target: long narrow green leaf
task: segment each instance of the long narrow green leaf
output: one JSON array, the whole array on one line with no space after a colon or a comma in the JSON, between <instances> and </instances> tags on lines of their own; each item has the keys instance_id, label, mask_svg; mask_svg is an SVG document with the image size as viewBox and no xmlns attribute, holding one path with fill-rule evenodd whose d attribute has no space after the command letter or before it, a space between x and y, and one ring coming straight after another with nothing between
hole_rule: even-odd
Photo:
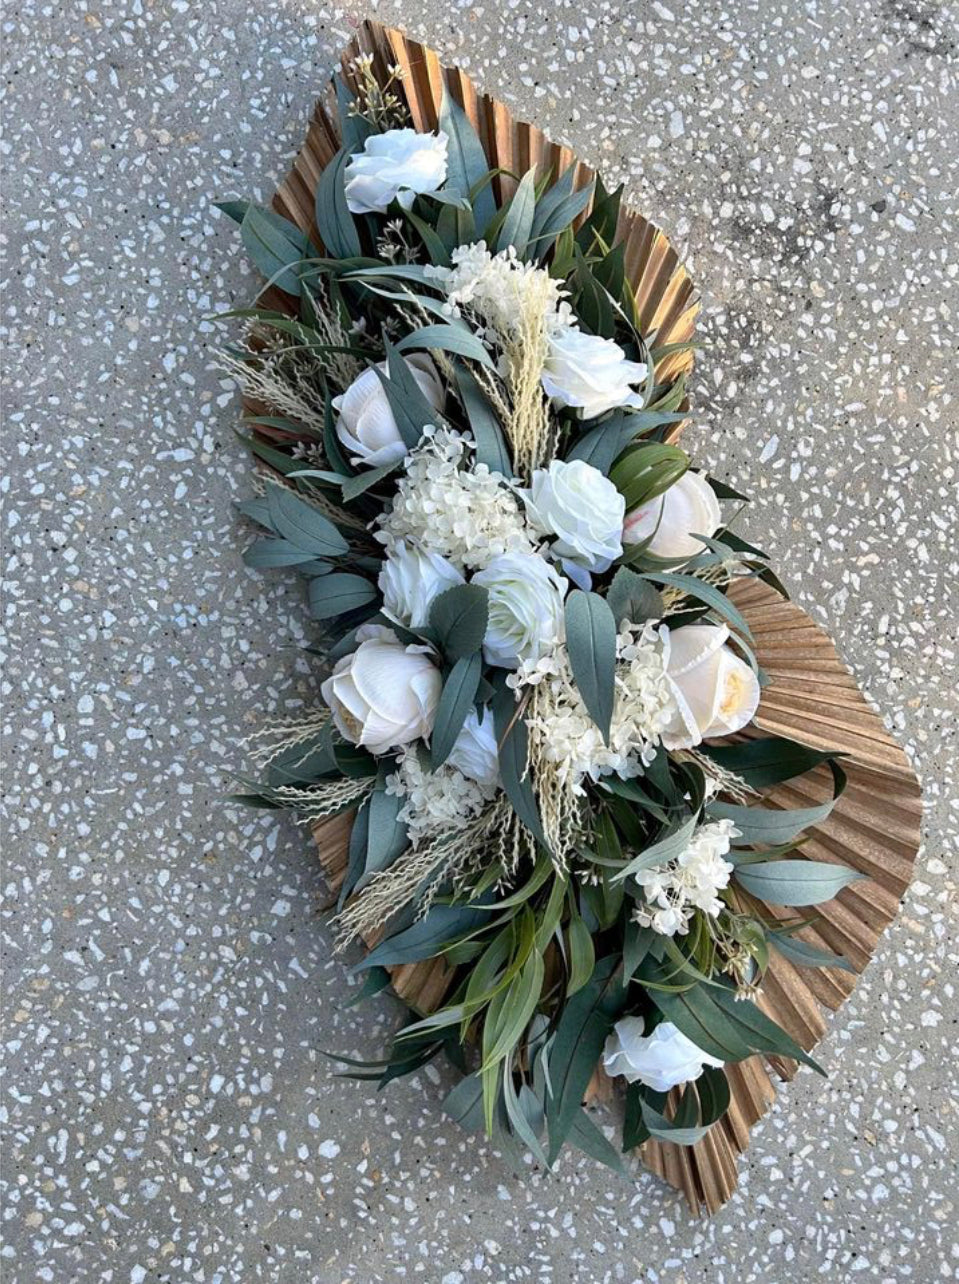
<instances>
[{"instance_id":1,"label":"long narrow green leaf","mask_svg":"<svg viewBox=\"0 0 959 1284\"><path fill-rule=\"evenodd\" d=\"M607 602L597 594L576 589L567 597L565 605L567 648L574 679L588 711L608 744L614 703L617 630L616 622Z\"/></svg>"},{"instance_id":2,"label":"long narrow green leaf","mask_svg":"<svg viewBox=\"0 0 959 1284\"><path fill-rule=\"evenodd\" d=\"M478 231L483 234L497 211L490 185L482 182L489 170L489 163L478 135L462 107L444 90L439 117L439 128L448 135L447 176L445 190L468 198L474 187L481 184L474 193L472 204Z\"/></svg>"},{"instance_id":3,"label":"long narrow green leaf","mask_svg":"<svg viewBox=\"0 0 959 1284\"><path fill-rule=\"evenodd\" d=\"M478 651L457 660L445 682L436 713L431 739L431 764L434 771L446 761L473 705L482 672L482 654Z\"/></svg>"},{"instance_id":4,"label":"long narrow green leaf","mask_svg":"<svg viewBox=\"0 0 959 1284\"><path fill-rule=\"evenodd\" d=\"M315 203L315 216L318 231L325 247L334 258L360 257L362 252L359 235L346 201L344 181L344 172L350 159L349 153L342 148L324 168L317 185Z\"/></svg>"}]
</instances>

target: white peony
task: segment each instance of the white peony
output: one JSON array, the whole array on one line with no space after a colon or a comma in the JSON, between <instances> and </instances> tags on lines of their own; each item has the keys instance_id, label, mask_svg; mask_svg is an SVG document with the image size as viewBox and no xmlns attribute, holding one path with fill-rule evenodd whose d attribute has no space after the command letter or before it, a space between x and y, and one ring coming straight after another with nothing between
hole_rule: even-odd
<instances>
[{"instance_id":1,"label":"white peony","mask_svg":"<svg viewBox=\"0 0 959 1284\"><path fill-rule=\"evenodd\" d=\"M741 729L751 721L757 711L761 693L758 680L751 667L728 646L729 629L724 625L694 624L671 631L663 627L662 632L668 649L667 670L677 707L671 723L662 736L663 745L670 750L692 748L707 738L728 735Z\"/></svg>"},{"instance_id":2,"label":"white peony","mask_svg":"<svg viewBox=\"0 0 959 1284\"><path fill-rule=\"evenodd\" d=\"M369 367L357 377L345 392L332 400L332 406L338 413L336 428L337 436L351 454L352 463L370 467L378 467L399 462L409 451L401 436L380 378L375 369ZM404 359L421 391L434 409L441 410L444 400L444 388L432 360L427 354L416 353ZM387 374L386 362L379 364L378 369Z\"/></svg>"},{"instance_id":3,"label":"white peony","mask_svg":"<svg viewBox=\"0 0 959 1284\"><path fill-rule=\"evenodd\" d=\"M413 629L421 628L427 624L431 605L438 595L450 588L464 583L464 577L447 559L438 554L400 540L390 548L378 578L378 586L383 596L384 613L399 623Z\"/></svg>"},{"instance_id":4,"label":"white peony","mask_svg":"<svg viewBox=\"0 0 959 1284\"><path fill-rule=\"evenodd\" d=\"M499 784L499 769L498 750L491 711L486 710L482 722L475 708L470 711L447 760L447 765L454 767L467 778L477 783L487 797L491 797Z\"/></svg>"},{"instance_id":5,"label":"white peony","mask_svg":"<svg viewBox=\"0 0 959 1284\"><path fill-rule=\"evenodd\" d=\"M345 192L348 208L353 214L384 213L395 198L404 209L410 209L416 194L434 193L444 184L447 174L448 136L443 132L421 133L408 127L370 135L367 139L362 152L351 157L344 171Z\"/></svg>"},{"instance_id":6,"label":"white peony","mask_svg":"<svg viewBox=\"0 0 959 1284\"><path fill-rule=\"evenodd\" d=\"M673 1087L698 1079L705 1066L721 1067L724 1063L701 1050L671 1022L660 1022L649 1035L644 1035L645 1021L639 1017L626 1017L618 1021L604 1048L603 1063L606 1072L612 1076L622 1075L629 1083L640 1082L655 1091L665 1093Z\"/></svg>"},{"instance_id":7,"label":"white peony","mask_svg":"<svg viewBox=\"0 0 959 1284\"><path fill-rule=\"evenodd\" d=\"M569 461L553 460L547 469L536 469L529 490L522 492L531 522L540 532L557 536L553 549L556 554L592 573L604 572L622 552L621 535L625 505L623 497L612 482L596 468L582 460Z\"/></svg>"},{"instance_id":8,"label":"white peony","mask_svg":"<svg viewBox=\"0 0 959 1284\"><path fill-rule=\"evenodd\" d=\"M646 551L656 557L689 559L705 551L705 547L694 535L712 536L721 523L721 510L714 491L702 474L688 470L678 481L661 495L633 510L627 515L622 532L622 542L626 545L640 544L652 537Z\"/></svg>"},{"instance_id":9,"label":"white peony","mask_svg":"<svg viewBox=\"0 0 959 1284\"><path fill-rule=\"evenodd\" d=\"M564 638L564 598L568 584L545 559L535 553L509 552L492 559L485 568L475 574L472 582L487 588L489 595L489 620L484 642L484 653L488 664L512 669L521 661L538 658Z\"/></svg>"},{"instance_id":10,"label":"white peony","mask_svg":"<svg viewBox=\"0 0 959 1284\"><path fill-rule=\"evenodd\" d=\"M428 648L403 645L396 636L378 628L375 635L361 642L356 651L340 660L321 688L323 698L331 710L335 726L348 741L368 748L372 754L383 754L430 734L442 688L442 676L425 653Z\"/></svg>"},{"instance_id":11,"label":"white peony","mask_svg":"<svg viewBox=\"0 0 959 1284\"><path fill-rule=\"evenodd\" d=\"M615 408L642 408L643 400L631 386L645 379L647 372L646 364L628 361L623 350L615 341L588 334L571 327L550 335L548 342L548 353L541 380L545 392L558 405L580 409L584 418L591 419Z\"/></svg>"}]
</instances>

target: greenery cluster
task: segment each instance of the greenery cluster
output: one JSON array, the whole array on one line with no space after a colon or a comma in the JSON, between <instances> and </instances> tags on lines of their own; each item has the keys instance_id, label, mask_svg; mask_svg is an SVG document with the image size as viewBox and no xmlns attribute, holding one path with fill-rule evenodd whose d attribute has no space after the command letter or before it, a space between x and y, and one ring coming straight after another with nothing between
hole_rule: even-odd
<instances>
[{"instance_id":1,"label":"greenery cluster","mask_svg":"<svg viewBox=\"0 0 959 1284\"><path fill-rule=\"evenodd\" d=\"M789 812L743 798L817 768L831 769L837 797L845 781L835 758L782 738L706 744L695 755L659 751L638 780L608 776L588 785L588 819L571 869L553 861L527 766L528 736L522 707L481 653L488 612L485 589L467 584L439 595L424 627L396 632L433 649L445 683L431 745L432 765L441 765L471 708L489 709L496 725L502 787L531 840L519 868L508 872L495 857L465 880L430 888L391 918L381 939L353 970L364 975L363 996L384 990L396 965L441 958L449 968L446 996L436 1011L413 1011L381 1060L350 1063L356 1076L385 1084L443 1054L463 1072L445 1106L466 1128L486 1130L506 1152L551 1166L566 1141L618 1169L623 1158L583 1109L584 1094L614 1023L625 1014L671 1022L701 1049L728 1065L760 1053L817 1065L753 1000L774 951L800 966L847 966L796 937L812 906L837 894L855 875L847 869L802 858L801 835L826 817L833 803ZM478 240L544 267L563 284L581 330L616 340L630 359L649 366L642 406L586 421L567 409L556 414L556 457L585 460L613 479L631 509L663 493L689 465L688 456L666 438L686 413L684 380L660 384L655 373L670 349L643 332L618 236L621 190L574 186L573 172L513 175L508 199L464 110L447 95L438 124L449 137L449 174L443 189L381 215L352 215L344 195L344 168L377 124L338 82L343 147L322 172L316 193L316 240L268 208L236 200L220 207L238 223L246 251L284 303L235 312L249 324L249 342L233 356L249 368L287 379L311 413L278 412L276 400L246 418L246 444L269 470L260 494L240 506L264 531L245 554L251 567L290 567L304 577L311 612L324 631L316 650L329 663L351 651L358 626L383 619L377 577L384 555L367 528L389 502L401 464L371 469L352 467L337 437L332 399L343 390L345 374L386 362L383 386L404 442L414 449L426 425L444 424L473 436L477 460L512 477L507 393L488 347L465 319L451 315L427 265L449 266L454 248ZM782 591L766 557L726 524L681 570L638 547L566 602L567 647L576 683L599 730L609 733L618 621L723 622L757 673L749 625L726 591L735 577L758 576ZM355 810L341 908L408 846L398 799L385 789L391 764L343 740L328 721L284 748L242 797L253 805L281 808L334 781L360 782L343 792L342 809ZM729 858L736 867L718 919L697 911L686 935L666 937L636 923L637 873L678 857L699 822L730 819L740 832ZM731 1094L724 1070L711 1068L670 1098L636 1082L627 1090L623 1151L652 1138L692 1145L726 1112ZM447 390L442 415L427 402L400 356L420 349L437 357ZM745 497L715 481L716 496L738 505ZM733 795L708 788L715 779L735 782ZM794 907L792 918L768 912L765 905Z\"/></svg>"}]
</instances>

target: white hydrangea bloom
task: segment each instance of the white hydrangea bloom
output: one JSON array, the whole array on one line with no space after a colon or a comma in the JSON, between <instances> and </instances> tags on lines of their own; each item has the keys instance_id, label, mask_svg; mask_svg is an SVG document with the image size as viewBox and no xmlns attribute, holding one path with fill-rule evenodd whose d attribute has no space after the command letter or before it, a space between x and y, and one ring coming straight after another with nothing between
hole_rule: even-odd
<instances>
[{"instance_id":1,"label":"white hydrangea bloom","mask_svg":"<svg viewBox=\"0 0 959 1284\"><path fill-rule=\"evenodd\" d=\"M422 765L416 746L403 753L396 772L386 778L386 793L406 799L398 818L407 825L410 843L414 848L422 843L465 828L482 811L490 796L490 791L446 763L433 772Z\"/></svg>"},{"instance_id":2,"label":"white hydrangea bloom","mask_svg":"<svg viewBox=\"0 0 959 1284\"><path fill-rule=\"evenodd\" d=\"M615 699L608 746L587 710L574 681L564 649L525 666L514 677L510 685L540 685L546 693L537 700L536 713L528 719L531 733L537 738L539 752L545 760L554 764L561 779L578 795L585 794L583 779L597 780L614 772L624 779L639 775L654 755L663 729L668 725L674 712L674 701L666 675L662 641L651 623L637 629L626 625L618 637Z\"/></svg>"},{"instance_id":3,"label":"white hydrangea bloom","mask_svg":"<svg viewBox=\"0 0 959 1284\"><path fill-rule=\"evenodd\" d=\"M409 456L390 508L377 519L381 528L375 537L391 551L401 540L413 540L425 551L438 553L458 568L479 569L506 552L530 552L534 545L517 499L504 484L505 479L482 463L464 467L471 440L449 429L426 429L420 445Z\"/></svg>"},{"instance_id":4,"label":"white hydrangea bloom","mask_svg":"<svg viewBox=\"0 0 959 1284\"><path fill-rule=\"evenodd\" d=\"M690 919L697 908L715 918L725 905L717 893L728 885L734 866L722 858L729 851L732 839L739 833L731 820L709 821L698 827L684 852L675 860L667 864L640 871L634 876L645 892L646 906L637 910L634 916L639 923L667 936L686 933Z\"/></svg>"},{"instance_id":5,"label":"white hydrangea bloom","mask_svg":"<svg viewBox=\"0 0 959 1284\"><path fill-rule=\"evenodd\" d=\"M521 261L513 245L493 256L483 241L457 247L451 252L452 268L428 267L427 272L448 294L445 310L456 317L466 308L488 333L483 336L503 344L522 331L524 319L532 315L542 317L547 333L560 333L572 324L571 308L565 301L561 282L551 277L547 270Z\"/></svg>"}]
</instances>

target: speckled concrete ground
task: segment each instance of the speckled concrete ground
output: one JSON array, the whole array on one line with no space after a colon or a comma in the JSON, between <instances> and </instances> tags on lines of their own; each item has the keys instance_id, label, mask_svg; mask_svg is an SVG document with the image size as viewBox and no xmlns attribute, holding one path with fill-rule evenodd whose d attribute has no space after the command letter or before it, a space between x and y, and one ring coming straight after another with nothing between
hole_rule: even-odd
<instances>
[{"instance_id":1,"label":"speckled concrete ground","mask_svg":"<svg viewBox=\"0 0 959 1284\"><path fill-rule=\"evenodd\" d=\"M322 1048L371 1051L396 1017L388 1001L345 1011L346 983L318 909L324 889L305 838L291 825L229 812L219 802L224 770L241 759L235 740L265 712L316 697L297 647L307 638L307 616L290 582L245 571L230 501L243 493L246 464L232 438L233 402L211 365L208 314L252 293L233 231L210 207L211 197L270 191L302 136L312 100L349 30L349 15L304 2L81 0L69 5L10 0L5 14L6 402L8 600L6 895L5 1278L12 1282L267 1281L370 1284L374 1281L734 1282L864 1279L922 1284L957 1278L956 1096L949 1051L956 1037L956 595L955 352L957 336L956 15L927 0L759 0L755 3L390 3L379 6L612 175L684 248L705 293L705 342L697 386L703 458L755 493L754 534L774 551L799 599L824 622L921 767L928 800L927 844L903 912L821 1050L829 1082L802 1073L755 1135L737 1196L714 1221L691 1223L679 1198L646 1174L626 1186L583 1158L525 1184L442 1118L438 1076L424 1074L381 1095L330 1077Z\"/></svg>"}]
</instances>

